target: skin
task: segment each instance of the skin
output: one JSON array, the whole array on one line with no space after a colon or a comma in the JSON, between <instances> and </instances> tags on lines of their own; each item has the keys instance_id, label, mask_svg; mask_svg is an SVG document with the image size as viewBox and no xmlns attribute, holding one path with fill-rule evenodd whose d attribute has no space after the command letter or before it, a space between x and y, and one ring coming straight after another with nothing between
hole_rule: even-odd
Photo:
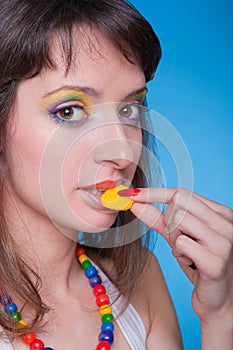
<instances>
[{"instance_id":1,"label":"skin","mask_svg":"<svg viewBox=\"0 0 233 350\"><path fill-rule=\"evenodd\" d=\"M229 208L184 189L172 188L168 189L154 188L152 189L142 189L138 195L132 197L135 202L131 209L133 213L148 225L158 231L165 238L172 249L173 254L177 259L181 267L194 286L194 290L192 300L193 307L201 322L202 332L202 350L211 349L219 350L223 348L228 350L232 350L233 313L233 211ZM150 203L152 202L160 202L169 204L164 215ZM197 268L194 272L188 265L194 263Z\"/></svg>"},{"instance_id":2,"label":"skin","mask_svg":"<svg viewBox=\"0 0 233 350\"><path fill-rule=\"evenodd\" d=\"M52 44L58 68L52 71L48 70L29 80L23 81L18 88L15 108L11 116L11 141L9 145L9 161L11 173L8 183L9 200L6 204L6 217L8 226L21 254L30 266L40 275L42 282L40 292L46 304L52 308L45 318L47 332L38 335L46 344L50 344L57 350L65 350L68 341L70 350L77 350L77 340L80 348L87 349L96 347L101 321L91 289L74 255L76 244L71 235L78 230L96 232L110 226L114 221L117 214L93 209L83 198L77 188L108 179L115 180L121 178L132 180L141 150L141 132L139 128L119 122L117 115L110 109L111 113L97 114L90 122L84 123L75 129L76 135L68 145L65 142L68 132L66 127L59 128L49 115L47 105L47 95L64 86L87 86L96 92L90 97L94 106L108 102L121 102L127 100L134 91L145 87L144 75L138 65L130 63L99 33L95 31L90 33L97 50L90 49L86 42L81 42L82 48L67 75L64 69L64 65L60 57L60 47L55 38ZM146 293L141 293L143 284L133 296L133 302L142 317L149 339L152 339L151 327L155 320L159 321L152 340L174 349L182 349L179 330L174 310L169 295L156 259L151 255L152 276L149 270L144 277L144 282L148 287ZM115 340L112 349L129 349L129 345L116 325ZM70 210L61 215L64 206L59 206L57 194L60 190L60 185L67 205ZM20 339L13 342L14 349L27 349ZM47 173L42 169L44 158L47 154L52 155L46 165ZM25 318L30 317L30 311L26 306L23 313ZM45 207L44 203L48 203L51 195L53 200L51 208ZM48 198L44 198L45 190L52 188ZM111 270L115 268L106 260L106 267ZM55 146L49 142L59 135ZM155 347L149 340L147 348L151 350ZM58 185L54 179L60 173ZM19 300L15 300L20 309L22 305ZM86 336L87 328L92 331ZM61 169L56 168L62 161ZM44 178L49 182L41 183Z\"/></svg>"}]
</instances>

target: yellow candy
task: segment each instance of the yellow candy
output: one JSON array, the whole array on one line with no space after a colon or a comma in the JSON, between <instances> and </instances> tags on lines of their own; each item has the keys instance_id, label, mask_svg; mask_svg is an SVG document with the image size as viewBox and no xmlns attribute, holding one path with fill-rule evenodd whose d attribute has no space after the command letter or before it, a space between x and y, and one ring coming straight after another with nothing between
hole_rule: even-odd
<instances>
[{"instance_id":1,"label":"yellow candy","mask_svg":"<svg viewBox=\"0 0 233 350\"><path fill-rule=\"evenodd\" d=\"M106 190L101 197L101 202L103 206L104 207L109 209L126 211L126 210L130 209L134 202L134 201L127 197L120 197L117 192L126 189L127 189L127 187L123 185L117 185L119 186L109 189Z\"/></svg>"}]
</instances>

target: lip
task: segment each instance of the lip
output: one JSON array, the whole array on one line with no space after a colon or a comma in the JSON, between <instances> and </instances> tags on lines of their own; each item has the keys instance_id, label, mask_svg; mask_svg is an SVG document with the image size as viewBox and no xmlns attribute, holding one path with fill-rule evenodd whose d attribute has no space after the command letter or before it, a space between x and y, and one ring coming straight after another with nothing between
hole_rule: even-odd
<instances>
[{"instance_id":1,"label":"lip","mask_svg":"<svg viewBox=\"0 0 233 350\"><path fill-rule=\"evenodd\" d=\"M95 184L86 186L81 188L82 189L89 189L93 188L98 189L104 189L113 188L117 186L117 182L119 181L110 180L106 180Z\"/></svg>"},{"instance_id":2,"label":"lip","mask_svg":"<svg viewBox=\"0 0 233 350\"><path fill-rule=\"evenodd\" d=\"M123 179L119 179L117 180L105 180L92 185L83 186L78 188L79 193L80 193L84 200L91 208L111 213L116 213L116 211L111 210L104 207L103 206L101 202L101 198L102 193L94 194L87 190L93 189L102 190L106 190L110 188L113 188L120 184L122 184L129 181Z\"/></svg>"},{"instance_id":3,"label":"lip","mask_svg":"<svg viewBox=\"0 0 233 350\"><path fill-rule=\"evenodd\" d=\"M94 194L89 192L87 188L80 188L79 191L84 200L87 204L89 206L94 209L99 210L103 210L105 209L102 204L101 201L100 196L102 195L98 194Z\"/></svg>"}]
</instances>

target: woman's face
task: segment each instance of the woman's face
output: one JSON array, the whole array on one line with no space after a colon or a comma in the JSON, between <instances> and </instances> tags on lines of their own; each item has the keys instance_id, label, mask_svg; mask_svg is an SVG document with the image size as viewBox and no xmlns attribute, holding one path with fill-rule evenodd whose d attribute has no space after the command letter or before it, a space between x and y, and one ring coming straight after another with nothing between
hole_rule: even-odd
<instances>
[{"instance_id":1,"label":"woman's face","mask_svg":"<svg viewBox=\"0 0 233 350\"><path fill-rule=\"evenodd\" d=\"M111 226L115 220L117 213L103 208L100 201L100 194L108 185L106 181L120 182L124 179L131 182L140 156L141 148L141 131L138 124L141 105L145 96L145 77L138 65L132 64L108 41L98 31L88 34L92 38L92 46L84 39L77 38L79 44L71 68L67 75L59 46L55 41L53 46L54 56L59 68L55 70L46 70L34 78L24 81L19 85L11 129L11 140L9 151L11 178L10 184L15 201L27 215L46 220L50 219L54 224L63 230L70 229L88 232L95 232L102 231Z\"/></svg>"}]
</instances>

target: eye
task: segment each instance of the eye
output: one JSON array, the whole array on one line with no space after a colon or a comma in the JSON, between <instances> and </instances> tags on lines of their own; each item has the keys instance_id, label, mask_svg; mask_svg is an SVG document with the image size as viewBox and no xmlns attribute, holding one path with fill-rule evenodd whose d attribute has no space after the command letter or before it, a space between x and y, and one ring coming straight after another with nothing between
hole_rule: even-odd
<instances>
[{"instance_id":1,"label":"eye","mask_svg":"<svg viewBox=\"0 0 233 350\"><path fill-rule=\"evenodd\" d=\"M66 107L56 112L56 115L62 119L69 121L67 120L71 120L70 121L85 119L87 116L87 114L83 107L68 106L70 107Z\"/></svg>"},{"instance_id":2,"label":"eye","mask_svg":"<svg viewBox=\"0 0 233 350\"><path fill-rule=\"evenodd\" d=\"M128 118L132 116L133 112L133 108L129 105L126 105L120 109L119 113L120 117L124 118Z\"/></svg>"},{"instance_id":3,"label":"eye","mask_svg":"<svg viewBox=\"0 0 233 350\"><path fill-rule=\"evenodd\" d=\"M52 117L54 118L56 122L61 123L65 123L71 125L77 125L89 117L89 113L87 109L82 105L78 103L73 101L74 102L68 102L56 107L56 109L50 112Z\"/></svg>"},{"instance_id":4,"label":"eye","mask_svg":"<svg viewBox=\"0 0 233 350\"><path fill-rule=\"evenodd\" d=\"M123 122L133 124L137 124L139 121L143 113L143 106L140 104L135 102L130 104L128 103L122 106L121 107L118 112L120 120Z\"/></svg>"}]
</instances>

